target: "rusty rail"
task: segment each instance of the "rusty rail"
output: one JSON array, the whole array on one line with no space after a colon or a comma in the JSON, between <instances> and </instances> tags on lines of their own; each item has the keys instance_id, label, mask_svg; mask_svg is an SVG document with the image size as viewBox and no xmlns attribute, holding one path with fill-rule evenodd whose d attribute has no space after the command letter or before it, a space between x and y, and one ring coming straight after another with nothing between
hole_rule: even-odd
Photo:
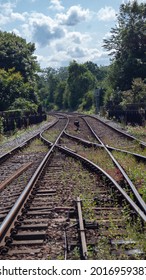
<instances>
[{"instance_id":1,"label":"rusty rail","mask_svg":"<svg viewBox=\"0 0 146 280\"><path fill-rule=\"evenodd\" d=\"M87 120L84 119L86 123L92 132L95 137L101 144L106 151L107 152L114 163L118 168L127 182L136 198L138 202L140 207L144 214L146 214L146 205L142 198L138 192L136 188L130 179L127 174L122 167L114 157L108 149L107 147L101 140L97 135L93 129L92 128L87 121Z\"/></svg>"},{"instance_id":2,"label":"rusty rail","mask_svg":"<svg viewBox=\"0 0 146 280\"><path fill-rule=\"evenodd\" d=\"M87 246L86 242L85 231L83 219L82 212L81 201L80 197L77 197L77 202L76 200L77 204L78 219L79 227L80 238L81 244L81 248L82 258L86 260L87 260L88 255L87 250Z\"/></svg>"},{"instance_id":3,"label":"rusty rail","mask_svg":"<svg viewBox=\"0 0 146 280\"><path fill-rule=\"evenodd\" d=\"M66 147L67 148L59 146L61 145L56 144L56 147L58 147L58 149L63 151L68 154L69 154L73 157L80 160L83 163L89 167L89 165L91 169L95 171L96 169L97 173L101 173L111 182L112 182L115 187L122 195L135 211L138 215L140 215L143 221L146 222L146 216L145 214L140 208L130 197L116 181L105 171L97 165L93 163L93 162L82 156L74 152L70 149Z\"/></svg>"},{"instance_id":4,"label":"rusty rail","mask_svg":"<svg viewBox=\"0 0 146 280\"><path fill-rule=\"evenodd\" d=\"M0 226L0 246L4 246L5 242L5 236L10 233L10 228L14 225L14 221L15 221L23 206L26 200L34 185L38 179L48 160L51 154L54 150L54 148L57 143L62 135L62 134L68 123L68 118L65 126L57 138L54 144L52 144L52 145L48 153L47 153L37 169L26 186L24 190L21 194L12 208ZM47 143L49 142L47 141L46 141Z\"/></svg>"}]
</instances>

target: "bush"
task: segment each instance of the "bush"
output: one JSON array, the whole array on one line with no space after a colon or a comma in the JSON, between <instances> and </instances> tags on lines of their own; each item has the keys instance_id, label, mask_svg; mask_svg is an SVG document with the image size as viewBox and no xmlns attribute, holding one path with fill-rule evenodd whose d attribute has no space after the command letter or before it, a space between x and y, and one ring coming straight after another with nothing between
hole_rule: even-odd
<instances>
[{"instance_id":1,"label":"bush","mask_svg":"<svg viewBox=\"0 0 146 280\"><path fill-rule=\"evenodd\" d=\"M15 112L20 110L21 111L23 110L25 112L37 113L38 106L36 104L29 101L23 98L17 98L14 102L10 107L11 111L12 109L16 111ZM19 109L19 110L17 109L18 107Z\"/></svg>"}]
</instances>

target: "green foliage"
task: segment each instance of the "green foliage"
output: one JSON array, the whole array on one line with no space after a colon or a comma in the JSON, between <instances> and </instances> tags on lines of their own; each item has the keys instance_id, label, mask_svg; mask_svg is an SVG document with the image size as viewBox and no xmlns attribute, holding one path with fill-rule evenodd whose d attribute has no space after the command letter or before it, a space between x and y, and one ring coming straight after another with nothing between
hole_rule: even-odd
<instances>
[{"instance_id":1,"label":"green foliage","mask_svg":"<svg viewBox=\"0 0 146 280\"><path fill-rule=\"evenodd\" d=\"M123 91L122 95L122 99L121 103L122 107L126 108L129 104L138 104L140 107L140 104L146 103L146 85L144 81L140 78L138 78L133 80L131 89L127 91Z\"/></svg>"},{"instance_id":2,"label":"green foliage","mask_svg":"<svg viewBox=\"0 0 146 280\"><path fill-rule=\"evenodd\" d=\"M7 71L3 69L0 69L0 88L1 88L0 92L1 108L0 110L2 111L8 109L8 108L14 101L16 97L17 99L20 95L20 89L22 88L23 82L23 78L20 73L21 72L15 72L15 71L14 67L13 69L10 69Z\"/></svg>"},{"instance_id":3,"label":"green foliage","mask_svg":"<svg viewBox=\"0 0 146 280\"><path fill-rule=\"evenodd\" d=\"M137 138L141 140L146 142L146 131L145 127L137 126L132 127L134 126L129 126L129 124L126 128L126 129L128 132L129 133L136 137Z\"/></svg>"},{"instance_id":4,"label":"green foliage","mask_svg":"<svg viewBox=\"0 0 146 280\"><path fill-rule=\"evenodd\" d=\"M94 112L95 111L94 106L95 108L94 92L95 88L99 87L100 89L104 84L104 80L106 76L108 71L108 67L99 67L95 64L93 62L89 61L83 64L79 64L75 61L72 61L68 67L62 67L56 70L50 67L41 72L38 78L38 88L40 101L42 105L46 108L50 110L52 109L57 110L75 110L77 109L82 110L86 110ZM102 89L101 105L103 101L104 91Z\"/></svg>"},{"instance_id":5,"label":"green foliage","mask_svg":"<svg viewBox=\"0 0 146 280\"><path fill-rule=\"evenodd\" d=\"M20 100L27 100L26 104L24 101L22 106L23 108L25 103L27 108L29 103L34 103L33 108L38 102L37 93L36 72L38 69L38 65L36 59L33 55L35 48L34 44L28 43L23 38L19 37L14 34L0 31L0 96L1 104L0 111L8 110L10 107L15 109L20 108Z\"/></svg>"},{"instance_id":6,"label":"green foliage","mask_svg":"<svg viewBox=\"0 0 146 280\"><path fill-rule=\"evenodd\" d=\"M20 72L22 77L23 77L25 82L29 81L34 79L34 74L38 68L38 65L36 61L36 57L33 54L35 50L35 45L31 43L26 43L26 40L12 33L9 33L0 31L0 68L2 68L6 70L7 71L12 68L16 68L15 69L16 72Z\"/></svg>"},{"instance_id":7,"label":"green foliage","mask_svg":"<svg viewBox=\"0 0 146 280\"><path fill-rule=\"evenodd\" d=\"M64 81L59 81L59 83L58 83L56 88L54 97L54 101L56 105L59 109L63 109L64 107L63 101L63 97L65 93L66 86L66 82Z\"/></svg>"},{"instance_id":8,"label":"green foliage","mask_svg":"<svg viewBox=\"0 0 146 280\"><path fill-rule=\"evenodd\" d=\"M92 92L91 90L87 92L82 99L82 101L80 105L79 106L80 111L89 111L92 107L94 103L94 95L93 90Z\"/></svg>"},{"instance_id":9,"label":"green foliage","mask_svg":"<svg viewBox=\"0 0 146 280\"><path fill-rule=\"evenodd\" d=\"M63 97L65 90L66 84L66 80L68 75L68 71L66 67L63 68L63 67L57 70L54 69L50 67L45 69L44 69L38 77L38 92L41 104L46 108L50 110L51 109L57 108L60 109L64 108L64 104Z\"/></svg>"},{"instance_id":10,"label":"green foliage","mask_svg":"<svg viewBox=\"0 0 146 280\"><path fill-rule=\"evenodd\" d=\"M29 101L24 98L20 98L22 97L15 99L14 103L10 106L10 110L14 110L18 108L25 111L26 112L37 113L38 106L36 104Z\"/></svg>"},{"instance_id":11,"label":"green foliage","mask_svg":"<svg viewBox=\"0 0 146 280\"><path fill-rule=\"evenodd\" d=\"M127 90L131 88L132 80L135 78L141 77L143 79L145 78L146 68L145 58L146 46L145 42L146 42L145 26L146 16L146 4L142 3L140 4L136 1L125 3L120 6L120 11L118 17L118 23L116 27L111 29L111 35L110 39L104 40L104 46L110 53L110 54L114 55L114 59L109 77L111 83L114 90L118 86L120 90Z\"/></svg>"},{"instance_id":12,"label":"green foliage","mask_svg":"<svg viewBox=\"0 0 146 280\"><path fill-rule=\"evenodd\" d=\"M8 69L8 71L4 70L5 69L0 69L0 89L1 87L0 94L1 106L0 110L2 111L7 110L10 106L16 108L20 108L12 105L16 102L14 101L20 98L30 100L28 101L37 103L37 97L35 93L34 92L34 86L31 84L33 83L25 82L20 72L15 72L15 70L13 67L12 69Z\"/></svg>"},{"instance_id":13,"label":"green foliage","mask_svg":"<svg viewBox=\"0 0 146 280\"><path fill-rule=\"evenodd\" d=\"M71 109L77 109L82 100L82 99L87 92L95 87L95 78L91 72L87 69L85 65L81 64L79 64L75 61L74 61L70 64L69 69L68 85L70 93L69 100L70 104L69 104Z\"/></svg>"}]
</instances>

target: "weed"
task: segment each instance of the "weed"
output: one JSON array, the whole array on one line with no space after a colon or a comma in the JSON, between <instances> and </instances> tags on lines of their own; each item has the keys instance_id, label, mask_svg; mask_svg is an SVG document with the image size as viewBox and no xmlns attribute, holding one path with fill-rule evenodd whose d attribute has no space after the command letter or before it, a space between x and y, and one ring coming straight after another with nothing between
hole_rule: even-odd
<instances>
[{"instance_id":1,"label":"weed","mask_svg":"<svg viewBox=\"0 0 146 280\"><path fill-rule=\"evenodd\" d=\"M142 196L143 199L146 203L146 179L145 164L142 162L137 162L135 157L132 156L124 153L116 152L114 150L113 154L116 159L117 157L117 159L121 165L127 173L129 177L133 183L137 188L139 192Z\"/></svg>"}]
</instances>

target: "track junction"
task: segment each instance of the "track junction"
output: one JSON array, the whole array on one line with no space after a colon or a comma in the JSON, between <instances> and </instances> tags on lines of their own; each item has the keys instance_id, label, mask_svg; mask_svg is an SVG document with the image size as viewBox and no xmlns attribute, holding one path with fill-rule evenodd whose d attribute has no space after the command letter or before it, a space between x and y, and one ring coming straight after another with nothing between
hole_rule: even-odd
<instances>
[{"instance_id":1,"label":"track junction","mask_svg":"<svg viewBox=\"0 0 146 280\"><path fill-rule=\"evenodd\" d=\"M7 153L3 154L0 159L0 174L1 178L0 191L0 259L146 259L146 210L145 197L140 190L143 185L133 179L126 169L124 164L129 157L135 160L138 167L141 163L145 169L146 159L146 143L143 142L104 123L96 117L79 114L54 114L54 121L42 132L37 134ZM124 163L121 159L120 154L124 155Z\"/></svg>"}]
</instances>

